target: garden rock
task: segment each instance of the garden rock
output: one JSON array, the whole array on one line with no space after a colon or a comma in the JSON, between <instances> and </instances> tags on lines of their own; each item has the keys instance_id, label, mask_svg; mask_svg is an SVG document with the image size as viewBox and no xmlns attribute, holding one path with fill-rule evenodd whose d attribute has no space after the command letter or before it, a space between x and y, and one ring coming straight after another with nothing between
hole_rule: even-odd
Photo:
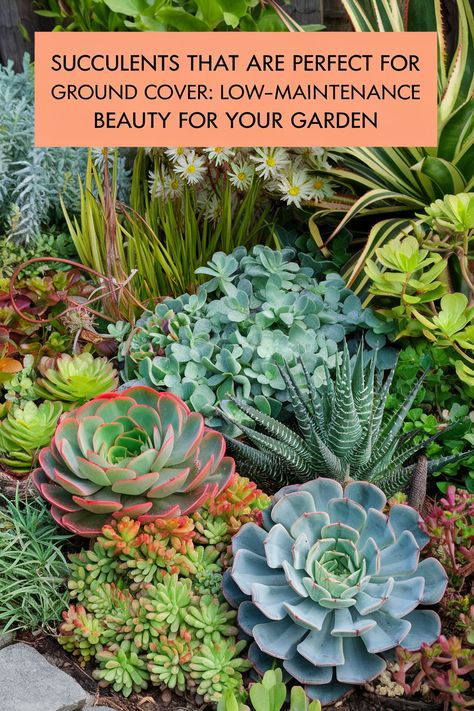
<instances>
[{"instance_id":1,"label":"garden rock","mask_svg":"<svg viewBox=\"0 0 474 711\"><path fill-rule=\"evenodd\" d=\"M19 643L5 648L0 651L0 698L4 702L8 699L8 711L80 711L84 708L87 698L86 692L68 675L52 665L38 652L26 644Z\"/></svg>"},{"instance_id":2,"label":"garden rock","mask_svg":"<svg viewBox=\"0 0 474 711\"><path fill-rule=\"evenodd\" d=\"M14 643L15 637L14 633L10 632L0 634L0 650Z\"/></svg>"}]
</instances>

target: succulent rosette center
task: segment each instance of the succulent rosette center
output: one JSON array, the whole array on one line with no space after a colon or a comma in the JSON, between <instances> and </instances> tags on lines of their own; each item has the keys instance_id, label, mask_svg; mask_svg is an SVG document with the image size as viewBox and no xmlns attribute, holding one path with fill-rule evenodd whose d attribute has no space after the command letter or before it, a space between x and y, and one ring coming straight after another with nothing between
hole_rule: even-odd
<instances>
[{"instance_id":1,"label":"succulent rosette center","mask_svg":"<svg viewBox=\"0 0 474 711\"><path fill-rule=\"evenodd\" d=\"M103 525L111 518L131 517L143 522L189 514L207 500L216 496L231 482L235 467L232 458L224 457L225 443L222 435L205 427L202 415L190 412L186 405L174 395L139 386L124 391L100 396L62 417L50 446L42 450L39 457L40 467L34 472L33 479L39 491L52 505L52 516L65 528L86 536L98 535Z\"/></svg>"},{"instance_id":2,"label":"succulent rosette center","mask_svg":"<svg viewBox=\"0 0 474 711\"><path fill-rule=\"evenodd\" d=\"M287 487L276 495L270 508L264 511L262 529L253 523L246 523L233 540L234 563L224 577L224 591L229 602L239 608L238 621L244 632L254 638L248 655L261 674L278 660L286 672L305 687L306 693L324 703L332 703L357 684L365 683L379 675L386 668L384 653L400 644L410 650L432 643L440 632L440 619L434 611L416 609L420 604L431 605L440 600L446 588L446 574L440 563L431 557L420 561L420 551L429 539L421 529L419 513L407 505L394 505L387 516L384 512L386 498L382 491L369 482L352 482L344 488L333 480L321 478L299 486Z\"/></svg>"}]
</instances>

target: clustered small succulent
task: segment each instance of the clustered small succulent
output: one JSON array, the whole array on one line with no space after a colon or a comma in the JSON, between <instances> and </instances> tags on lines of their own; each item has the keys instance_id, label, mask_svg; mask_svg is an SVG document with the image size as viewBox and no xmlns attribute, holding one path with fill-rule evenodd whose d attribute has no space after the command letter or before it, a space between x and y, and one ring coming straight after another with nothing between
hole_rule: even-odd
<instances>
[{"instance_id":1,"label":"clustered small succulent","mask_svg":"<svg viewBox=\"0 0 474 711\"><path fill-rule=\"evenodd\" d=\"M249 254L243 246L227 256L217 252L207 267L199 268L198 272L209 277L195 295L186 294L176 299L166 298L138 322L137 329L122 347L122 352L130 352L125 366L128 377L141 376L148 385L173 392L184 400L192 410L202 413L210 427L223 428L229 434L237 434L238 428L225 422L216 408L223 401L234 395L273 417L287 417L291 412L291 400L275 359L286 362L296 380L302 384L303 373L301 361L317 387L325 381L325 365L333 369L338 358L338 347L346 337L351 344L351 333L363 330L368 348L378 349L378 363L383 368L393 365L394 351L384 347L386 326L369 310L362 308L360 300L346 287L341 277L333 273L320 282L314 280L312 268L300 266L294 259L295 251L289 248L278 251L258 245ZM230 405L230 411L238 420L240 411Z\"/></svg>"},{"instance_id":2,"label":"clustered small succulent","mask_svg":"<svg viewBox=\"0 0 474 711\"><path fill-rule=\"evenodd\" d=\"M190 689L208 701L217 701L225 689L233 689L238 699L243 695L242 674L251 664L240 655L246 645L246 641L237 641L236 614L225 601L221 592L221 581L224 568L228 562L227 548L230 542L235 519L254 520L267 502L261 493L245 479L235 476L231 484L215 503L221 513L213 515L207 505L197 514L143 524L125 517L106 526L91 548L70 556L69 592L72 605L64 612L58 640L84 664L95 659L99 666L93 674L102 686L109 685L126 696L144 689L150 683L182 692ZM221 535L215 536L219 522Z\"/></svg>"},{"instance_id":3,"label":"clustered small succulent","mask_svg":"<svg viewBox=\"0 0 474 711\"><path fill-rule=\"evenodd\" d=\"M26 356L22 365L18 362L20 370L8 378L4 378L3 386L6 392L6 405L0 413L0 465L9 472L17 476L27 475L36 465L39 451L50 443L56 430L61 413L70 408L80 404L99 394L115 390L118 384L118 375L106 358L93 357L90 353L85 352L79 355L71 356L63 354L56 358L41 358L39 364L35 367L33 355Z\"/></svg>"}]
</instances>

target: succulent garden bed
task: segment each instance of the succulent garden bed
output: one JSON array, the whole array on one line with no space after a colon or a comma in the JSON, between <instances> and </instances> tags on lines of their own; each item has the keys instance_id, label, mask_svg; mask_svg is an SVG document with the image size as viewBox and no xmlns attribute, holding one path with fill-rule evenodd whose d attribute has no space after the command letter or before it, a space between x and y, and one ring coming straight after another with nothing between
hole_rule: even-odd
<instances>
[{"instance_id":1,"label":"succulent garden bed","mask_svg":"<svg viewBox=\"0 0 474 711\"><path fill-rule=\"evenodd\" d=\"M358 0L341 0L356 31L438 30L441 44L438 148L385 149L177 148L136 151L33 148L33 67L26 59L22 73L0 66L0 631L32 647L81 684L95 705L125 711L151 711L158 708L245 711L466 710L474 707L471 684L474 667L474 274L473 13L468 0L456 0L456 38L444 43L444 17L439 0L410 0L403 15L395 4L372 0L365 16ZM37 9L67 30L289 30L295 25L273 1L236 3L233 13L219 0L212 14L193 1L138 4L111 0L67 4L44 0Z\"/></svg>"}]
</instances>

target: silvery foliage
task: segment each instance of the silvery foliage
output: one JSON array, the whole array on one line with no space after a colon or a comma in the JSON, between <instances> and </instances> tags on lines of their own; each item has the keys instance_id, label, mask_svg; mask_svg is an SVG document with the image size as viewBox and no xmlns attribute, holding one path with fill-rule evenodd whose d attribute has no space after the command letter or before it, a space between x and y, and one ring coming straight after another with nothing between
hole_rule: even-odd
<instances>
[{"instance_id":1,"label":"silvery foliage","mask_svg":"<svg viewBox=\"0 0 474 711\"><path fill-rule=\"evenodd\" d=\"M63 220L60 197L69 212L75 212L80 204L78 177L84 177L87 163L87 148L35 148L34 143L34 85L33 68L29 60L29 55L25 55L22 73L15 73L11 62L6 66L0 68L0 233L11 235L18 244L32 242L41 231ZM119 181L125 197L128 181L122 158L120 162Z\"/></svg>"},{"instance_id":2,"label":"silvery foliage","mask_svg":"<svg viewBox=\"0 0 474 711\"><path fill-rule=\"evenodd\" d=\"M352 351L364 333L369 357L372 349L379 349L378 360L381 367L390 367L394 361L394 350L384 347L386 326L372 311L362 308L359 298L345 286L341 276L332 273L319 282L315 279L311 268L302 268L295 260L295 251L289 247L280 251L257 245L250 253L242 246L229 255L217 252L207 266L196 271L210 278L198 290L196 294L164 299L152 312L146 312L128 342L130 356L126 370L128 377L140 376L149 386L172 390L194 410L203 413L208 425L231 434L239 433L238 427L225 421L215 408L232 394L251 403L259 410L275 417L285 418L291 410L288 390L277 363L286 363L296 381L304 388L302 362L318 388L325 380L327 367L334 368L345 338ZM237 420L243 413L229 401L225 406Z\"/></svg>"}]
</instances>

